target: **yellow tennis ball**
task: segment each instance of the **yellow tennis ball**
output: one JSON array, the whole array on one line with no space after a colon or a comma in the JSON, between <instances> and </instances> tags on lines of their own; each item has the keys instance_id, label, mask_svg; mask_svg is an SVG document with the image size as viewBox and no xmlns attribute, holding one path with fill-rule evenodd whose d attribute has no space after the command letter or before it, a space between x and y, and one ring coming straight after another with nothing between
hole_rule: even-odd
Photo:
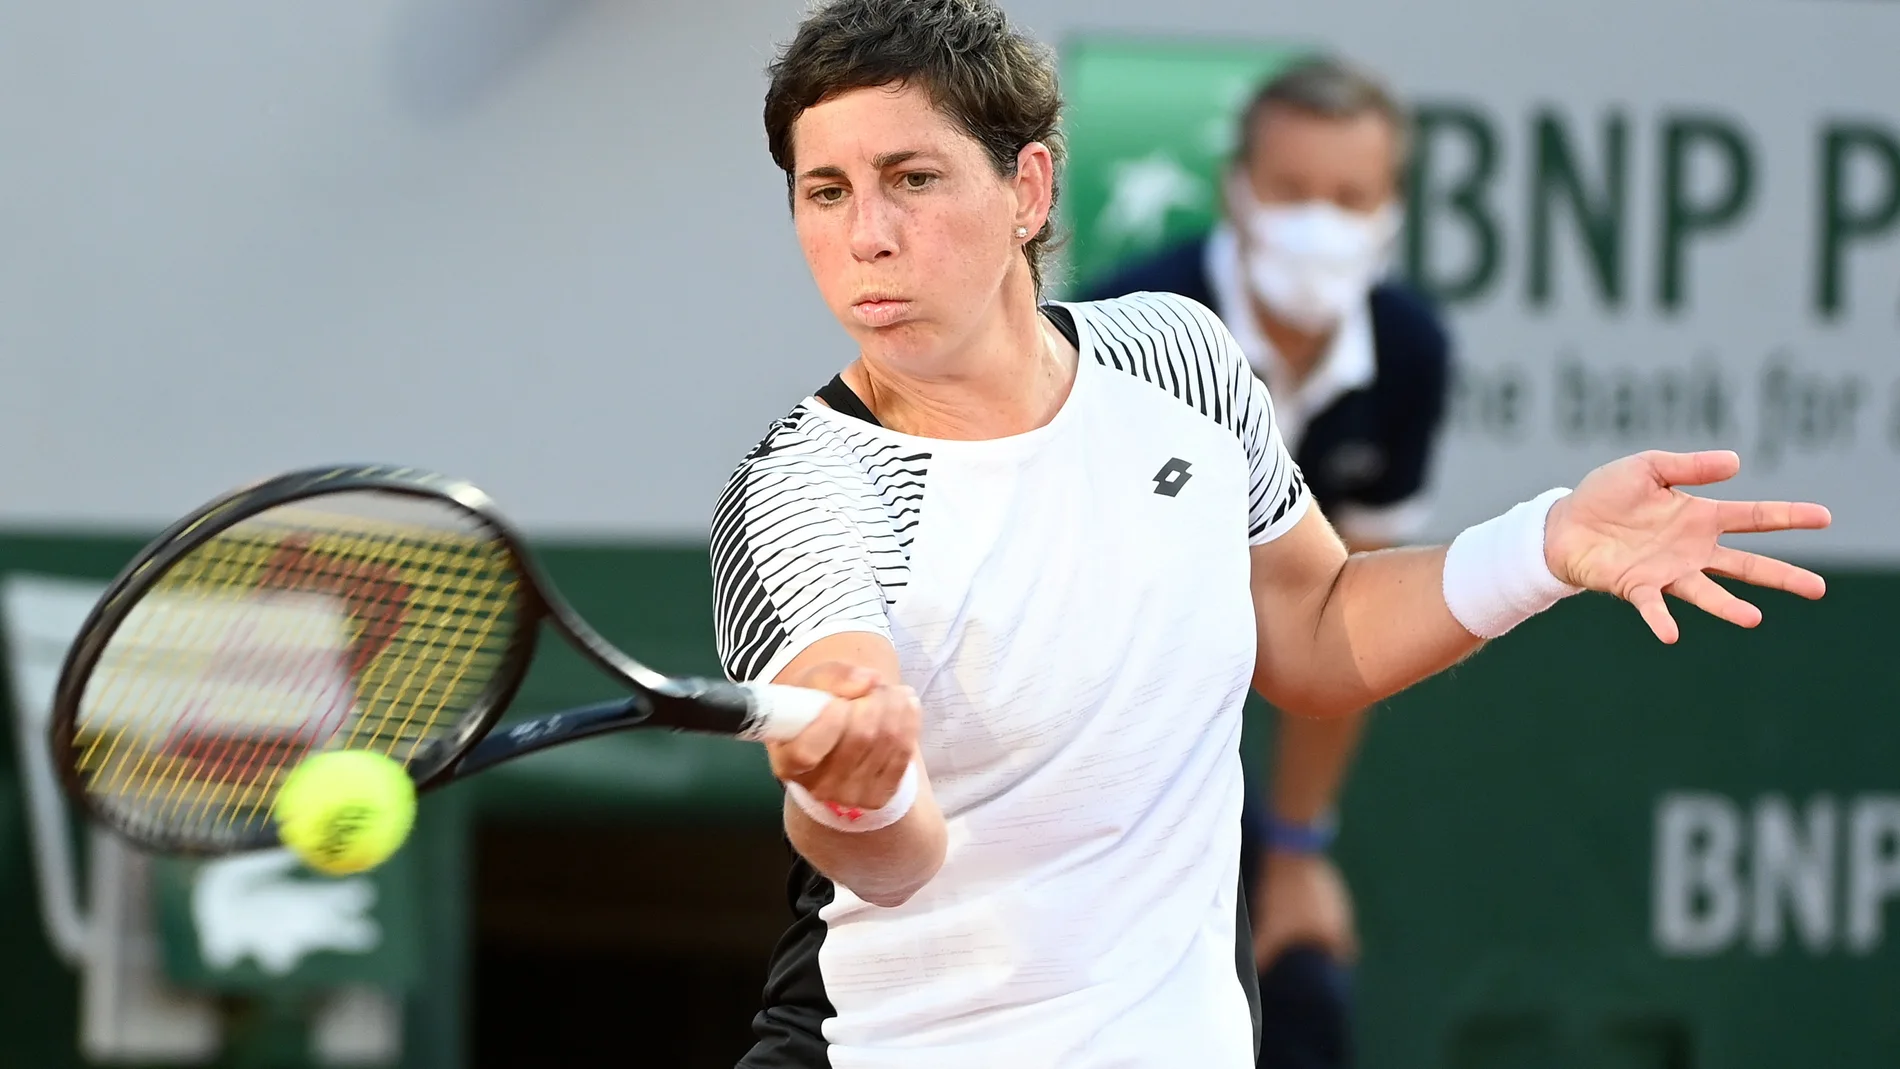
<instances>
[{"instance_id":1,"label":"yellow tennis ball","mask_svg":"<svg viewBox=\"0 0 1900 1069\"><path fill-rule=\"evenodd\" d=\"M337 750L317 753L302 760L278 788L274 810L280 840L313 869L331 875L346 875L365 871L385 862L405 841L413 825L416 808L415 786L402 763L379 753L360 750Z\"/></svg>"}]
</instances>

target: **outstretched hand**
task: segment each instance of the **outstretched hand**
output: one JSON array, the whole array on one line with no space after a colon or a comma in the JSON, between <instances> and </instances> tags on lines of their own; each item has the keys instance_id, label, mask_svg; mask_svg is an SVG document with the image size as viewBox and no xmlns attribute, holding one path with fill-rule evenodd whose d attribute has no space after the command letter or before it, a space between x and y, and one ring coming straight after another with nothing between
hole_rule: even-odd
<instances>
[{"instance_id":1,"label":"outstretched hand","mask_svg":"<svg viewBox=\"0 0 1900 1069\"><path fill-rule=\"evenodd\" d=\"M1693 496L1677 487L1705 485L1731 479L1740 469L1739 456L1726 450L1685 454L1651 451L1623 458L1598 468L1551 508L1545 527L1545 559L1554 576L1572 585L1613 594L1633 604L1661 642L1675 643L1680 632L1665 603L1664 594L1681 599L1713 615L1746 628L1759 624L1761 611L1716 583L1710 573L1818 600L1826 590L1821 576L1777 559L1719 544L1725 534L1825 528L1831 519L1828 509L1813 503L1719 501Z\"/></svg>"}]
</instances>

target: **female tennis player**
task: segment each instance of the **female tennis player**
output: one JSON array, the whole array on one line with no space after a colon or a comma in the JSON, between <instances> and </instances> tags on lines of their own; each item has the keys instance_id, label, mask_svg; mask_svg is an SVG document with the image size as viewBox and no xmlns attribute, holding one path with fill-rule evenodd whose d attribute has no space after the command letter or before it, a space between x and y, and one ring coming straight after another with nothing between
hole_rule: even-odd
<instances>
[{"instance_id":1,"label":"female tennis player","mask_svg":"<svg viewBox=\"0 0 1900 1069\"><path fill-rule=\"evenodd\" d=\"M1063 154L1052 60L986 0L837 0L811 13L773 65L764 114L770 152L787 177L794 229L821 296L857 345L856 361L774 424L722 493L712 528L720 653L731 676L824 688L839 697L801 736L770 751L785 791L795 920L775 953L747 1069L935 1069L1134 1066L1239 1069L1252 1065L1251 956L1239 885L1242 702L1249 684L1280 709L1318 717L1364 708L1450 666L1564 596L1587 588L1627 599L1664 643L1677 638L1665 594L1746 628L1760 616L1706 573L1819 598L1823 580L1789 564L1718 544L1720 534L1826 526L1820 505L1707 501L1679 489L1732 477L1739 461L1729 452L1631 455L1464 532L1447 547L1350 555L1314 506L1275 426L1269 397L1216 317L1185 298L1148 293L1095 303L1042 303L1039 278Z\"/></svg>"}]
</instances>

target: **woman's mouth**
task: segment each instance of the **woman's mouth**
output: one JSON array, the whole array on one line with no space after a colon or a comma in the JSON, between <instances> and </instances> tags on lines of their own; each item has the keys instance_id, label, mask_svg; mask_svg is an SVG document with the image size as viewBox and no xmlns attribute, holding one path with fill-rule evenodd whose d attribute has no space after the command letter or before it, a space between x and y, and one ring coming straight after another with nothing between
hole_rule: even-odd
<instances>
[{"instance_id":1,"label":"woman's mouth","mask_svg":"<svg viewBox=\"0 0 1900 1069\"><path fill-rule=\"evenodd\" d=\"M873 294L858 300L850 306L857 319L866 326L875 327L887 326L899 320L910 309L911 301L882 294Z\"/></svg>"}]
</instances>

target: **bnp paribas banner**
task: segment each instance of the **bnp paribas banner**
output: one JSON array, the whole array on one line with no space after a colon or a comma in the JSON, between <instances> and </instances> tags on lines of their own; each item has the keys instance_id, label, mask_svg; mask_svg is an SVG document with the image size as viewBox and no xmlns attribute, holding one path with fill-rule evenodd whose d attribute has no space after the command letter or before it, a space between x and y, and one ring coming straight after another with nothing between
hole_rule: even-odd
<instances>
[{"instance_id":1,"label":"bnp paribas banner","mask_svg":"<svg viewBox=\"0 0 1900 1069\"><path fill-rule=\"evenodd\" d=\"M1435 465L1435 532L1439 537L1639 447L1736 449L1745 473L1717 494L1820 498L1835 510L1836 530L1796 543L1809 557L1900 564L1900 61L1862 63L1846 26L1836 34L1817 21L1796 34L1655 28L1682 38L1667 65L1656 42L1585 31L1553 53L1546 78L1514 56L1459 46L1459 34L1441 34L1391 79L1416 111L1401 270L1439 299L1453 326L1459 368L1446 438ZM1068 278L1078 280L1207 226L1217 208L1215 174L1231 152L1236 112L1259 81L1292 57L1326 43L1078 35L1062 49L1072 154L1066 197ZM1827 5L1804 5L1816 21L1839 16Z\"/></svg>"}]
</instances>

